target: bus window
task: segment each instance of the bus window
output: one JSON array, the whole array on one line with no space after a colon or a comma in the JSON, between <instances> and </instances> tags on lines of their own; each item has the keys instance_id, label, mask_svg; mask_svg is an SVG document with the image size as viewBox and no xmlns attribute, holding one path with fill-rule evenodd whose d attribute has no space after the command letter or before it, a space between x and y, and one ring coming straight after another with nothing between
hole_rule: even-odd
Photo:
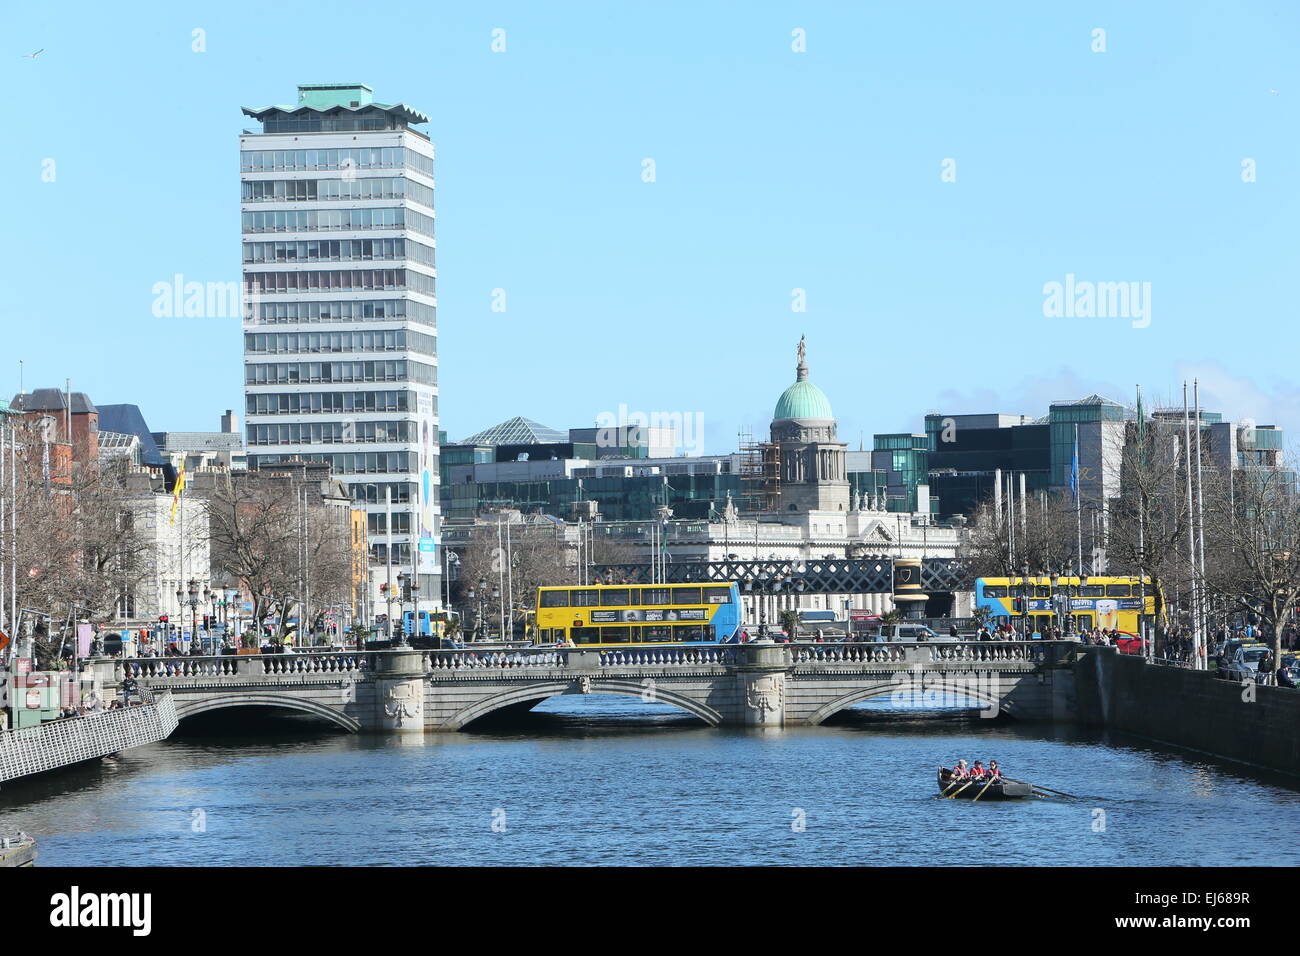
<instances>
[{"instance_id":1,"label":"bus window","mask_svg":"<svg viewBox=\"0 0 1300 956\"><path fill-rule=\"evenodd\" d=\"M714 604L724 604L729 602L730 598L730 587L707 587L703 589L705 603Z\"/></svg>"},{"instance_id":2,"label":"bus window","mask_svg":"<svg viewBox=\"0 0 1300 956\"><path fill-rule=\"evenodd\" d=\"M575 644L593 644L600 642L600 628L580 627L570 629L570 637Z\"/></svg>"},{"instance_id":3,"label":"bus window","mask_svg":"<svg viewBox=\"0 0 1300 956\"><path fill-rule=\"evenodd\" d=\"M557 590L553 591L542 591L542 597L541 606L546 607L565 607L570 606L569 601L569 592L566 590Z\"/></svg>"},{"instance_id":4,"label":"bus window","mask_svg":"<svg viewBox=\"0 0 1300 956\"><path fill-rule=\"evenodd\" d=\"M571 592L571 606L576 607L587 607L598 606L600 603L600 592L595 589L580 589Z\"/></svg>"},{"instance_id":5,"label":"bus window","mask_svg":"<svg viewBox=\"0 0 1300 956\"><path fill-rule=\"evenodd\" d=\"M1106 586L1106 597L1126 597L1131 596L1131 587L1127 584L1117 585L1114 584Z\"/></svg>"},{"instance_id":6,"label":"bus window","mask_svg":"<svg viewBox=\"0 0 1300 956\"><path fill-rule=\"evenodd\" d=\"M698 587L676 587L672 589L673 604L701 604L701 589Z\"/></svg>"},{"instance_id":7,"label":"bus window","mask_svg":"<svg viewBox=\"0 0 1300 956\"><path fill-rule=\"evenodd\" d=\"M1100 585L1087 585L1079 587L1078 596L1086 598L1091 597L1104 597L1104 588Z\"/></svg>"},{"instance_id":8,"label":"bus window","mask_svg":"<svg viewBox=\"0 0 1300 956\"><path fill-rule=\"evenodd\" d=\"M601 602L602 606L626 606L630 603L629 592L627 588L617 588L615 589L606 589L600 592Z\"/></svg>"},{"instance_id":9,"label":"bus window","mask_svg":"<svg viewBox=\"0 0 1300 956\"><path fill-rule=\"evenodd\" d=\"M653 587L642 590L641 600L641 604L659 606L672 604L671 589L664 587Z\"/></svg>"},{"instance_id":10,"label":"bus window","mask_svg":"<svg viewBox=\"0 0 1300 956\"><path fill-rule=\"evenodd\" d=\"M1006 598L1008 595L1006 586L985 585L983 589L983 596L987 598Z\"/></svg>"},{"instance_id":11,"label":"bus window","mask_svg":"<svg viewBox=\"0 0 1300 956\"><path fill-rule=\"evenodd\" d=\"M1052 595L1050 586L1037 586L1036 591L1036 597L1041 598L1050 598Z\"/></svg>"},{"instance_id":12,"label":"bus window","mask_svg":"<svg viewBox=\"0 0 1300 956\"><path fill-rule=\"evenodd\" d=\"M1080 613L1075 615L1077 630L1091 630L1093 626L1093 617L1091 613Z\"/></svg>"},{"instance_id":13,"label":"bus window","mask_svg":"<svg viewBox=\"0 0 1300 956\"><path fill-rule=\"evenodd\" d=\"M643 640L647 642L666 642L672 640L672 629L664 625L654 625L643 628Z\"/></svg>"},{"instance_id":14,"label":"bus window","mask_svg":"<svg viewBox=\"0 0 1300 956\"><path fill-rule=\"evenodd\" d=\"M701 641L705 639L705 628L698 625L680 625L672 628L673 640L679 642L683 641L696 642Z\"/></svg>"},{"instance_id":15,"label":"bus window","mask_svg":"<svg viewBox=\"0 0 1300 956\"><path fill-rule=\"evenodd\" d=\"M621 627L603 627L599 629L600 635L600 643L611 644L628 643L630 637L629 628Z\"/></svg>"}]
</instances>

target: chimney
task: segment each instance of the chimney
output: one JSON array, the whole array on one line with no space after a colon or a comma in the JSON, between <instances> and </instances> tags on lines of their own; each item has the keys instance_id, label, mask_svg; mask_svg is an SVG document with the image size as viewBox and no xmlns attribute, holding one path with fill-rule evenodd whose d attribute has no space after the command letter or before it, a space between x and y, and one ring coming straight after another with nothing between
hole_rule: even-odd
<instances>
[{"instance_id":1,"label":"chimney","mask_svg":"<svg viewBox=\"0 0 1300 956\"><path fill-rule=\"evenodd\" d=\"M227 409L221 418L221 433L232 434L237 432L238 428L237 416L231 410Z\"/></svg>"}]
</instances>

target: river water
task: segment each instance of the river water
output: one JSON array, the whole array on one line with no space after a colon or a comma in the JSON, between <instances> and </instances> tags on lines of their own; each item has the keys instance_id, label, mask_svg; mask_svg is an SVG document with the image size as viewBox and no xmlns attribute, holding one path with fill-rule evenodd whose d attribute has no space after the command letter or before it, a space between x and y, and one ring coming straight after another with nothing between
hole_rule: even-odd
<instances>
[{"instance_id":1,"label":"river water","mask_svg":"<svg viewBox=\"0 0 1300 956\"><path fill-rule=\"evenodd\" d=\"M822 727L776 731L713 730L673 709L628 698L595 696L554 698L512 724L419 739L336 734L319 725L283 720L273 735L223 725L216 735L179 731L172 739L93 764L8 785L0 793L0 823L15 824L38 838L41 866L387 864L781 864L1300 865L1300 848L1277 835L1300 830L1300 798L1294 782L1131 741L1101 740L1064 727L1007 723L968 716L859 708ZM997 758L1007 774L1075 794L1078 798L991 803L936 799L935 768L961 758Z\"/></svg>"}]
</instances>

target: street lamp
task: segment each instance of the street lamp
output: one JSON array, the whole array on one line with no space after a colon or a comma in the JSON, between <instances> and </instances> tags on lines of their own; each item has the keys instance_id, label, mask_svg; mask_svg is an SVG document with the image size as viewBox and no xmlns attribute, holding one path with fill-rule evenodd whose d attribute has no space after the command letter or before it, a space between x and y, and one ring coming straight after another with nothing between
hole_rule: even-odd
<instances>
[{"instance_id":1,"label":"street lamp","mask_svg":"<svg viewBox=\"0 0 1300 956\"><path fill-rule=\"evenodd\" d=\"M1056 571L1052 571L1050 577L1050 582L1049 599L1052 607L1055 611L1056 623L1057 629L1063 632L1063 623L1061 617L1061 606L1058 601L1056 592L1059 584L1059 573Z\"/></svg>"},{"instance_id":2,"label":"street lamp","mask_svg":"<svg viewBox=\"0 0 1300 956\"><path fill-rule=\"evenodd\" d=\"M1030 571L1027 561L1022 568L1021 594L1022 622L1022 640L1029 640L1030 636L1029 627L1029 585L1028 583Z\"/></svg>"}]
</instances>

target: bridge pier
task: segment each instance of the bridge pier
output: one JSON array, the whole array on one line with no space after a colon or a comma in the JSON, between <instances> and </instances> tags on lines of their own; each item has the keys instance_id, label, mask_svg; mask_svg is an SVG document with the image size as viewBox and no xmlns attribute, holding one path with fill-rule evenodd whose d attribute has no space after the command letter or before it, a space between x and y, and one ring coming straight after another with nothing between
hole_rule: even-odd
<instances>
[{"instance_id":1,"label":"bridge pier","mask_svg":"<svg viewBox=\"0 0 1300 956\"><path fill-rule=\"evenodd\" d=\"M737 692L735 706L728 711L723 711L724 725L735 725L751 727L783 727L785 722L786 678L792 665L786 645L764 640L741 645L736 672Z\"/></svg>"},{"instance_id":2,"label":"bridge pier","mask_svg":"<svg viewBox=\"0 0 1300 956\"><path fill-rule=\"evenodd\" d=\"M411 649L401 649L388 653L375 656L376 701L371 713L372 725L365 729L393 733L423 733L425 729L424 705L425 701L425 672L423 652Z\"/></svg>"}]
</instances>

